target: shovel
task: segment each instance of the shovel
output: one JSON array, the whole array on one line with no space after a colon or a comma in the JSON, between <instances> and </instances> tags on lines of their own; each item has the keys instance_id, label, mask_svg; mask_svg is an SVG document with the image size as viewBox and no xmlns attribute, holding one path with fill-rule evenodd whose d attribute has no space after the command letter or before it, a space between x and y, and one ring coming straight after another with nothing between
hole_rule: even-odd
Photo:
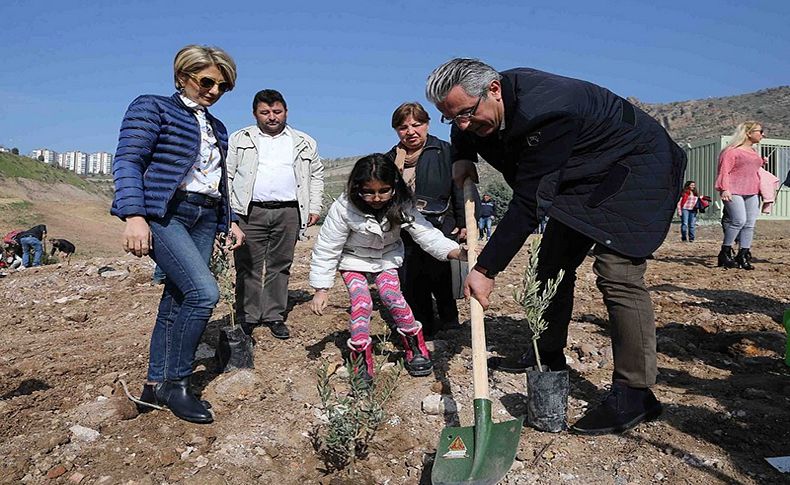
<instances>
[{"instance_id":1,"label":"shovel","mask_svg":"<svg viewBox=\"0 0 790 485\"><path fill-rule=\"evenodd\" d=\"M445 427L440 437L431 476L433 485L468 484L483 485L496 484L503 478L512 466L518 447L523 418L493 424L491 417L491 401L489 397L483 308L476 299L471 298L471 333L474 395L474 425L463 427ZM474 183L467 178L464 187L469 269L476 265L477 253L476 248L478 239L477 222L475 218Z\"/></svg>"}]
</instances>

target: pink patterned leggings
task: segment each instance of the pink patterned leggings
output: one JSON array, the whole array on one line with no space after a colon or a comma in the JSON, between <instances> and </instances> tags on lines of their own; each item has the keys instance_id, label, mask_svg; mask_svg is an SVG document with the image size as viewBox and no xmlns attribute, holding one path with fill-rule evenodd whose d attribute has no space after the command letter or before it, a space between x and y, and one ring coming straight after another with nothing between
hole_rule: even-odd
<instances>
[{"instance_id":1,"label":"pink patterned leggings","mask_svg":"<svg viewBox=\"0 0 790 485\"><path fill-rule=\"evenodd\" d=\"M402 294L396 269L388 269L377 274L351 271L341 271L340 273L348 289L351 302L350 333L352 342L363 342L369 338L372 309L372 300L368 285L368 275L375 275L375 283L381 301L388 309L397 327L406 334L413 334L420 326L415 320L411 309Z\"/></svg>"}]
</instances>

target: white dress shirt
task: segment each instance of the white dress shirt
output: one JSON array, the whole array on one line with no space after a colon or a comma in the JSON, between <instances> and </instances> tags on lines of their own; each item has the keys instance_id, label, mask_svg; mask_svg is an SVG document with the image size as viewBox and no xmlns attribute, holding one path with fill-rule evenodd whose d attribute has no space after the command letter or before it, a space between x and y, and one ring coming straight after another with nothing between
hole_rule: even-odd
<instances>
[{"instance_id":1,"label":"white dress shirt","mask_svg":"<svg viewBox=\"0 0 790 485\"><path fill-rule=\"evenodd\" d=\"M277 201L288 202L297 200L297 194L296 177L294 171L294 138L287 124L282 132L274 136L259 132L256 142L258 150L258 167L252 195L252 201L259 202L268 202Z\"/></svg>"},{"instance_id":2,"label":"white dress shirt","mask_svg":"<svg viewBox=\"0 0 790 485\"><path fill-rule=\"evenodd\" d=\"M192 167L179 185L179 189L215 197L221 197L219 189L222 175L221 156L215 134L207 120L204 107L184 96L180 95L181 100L192 109L199 124L201 133L201 146L197 157Z\"/></svg>"}]
</instances>

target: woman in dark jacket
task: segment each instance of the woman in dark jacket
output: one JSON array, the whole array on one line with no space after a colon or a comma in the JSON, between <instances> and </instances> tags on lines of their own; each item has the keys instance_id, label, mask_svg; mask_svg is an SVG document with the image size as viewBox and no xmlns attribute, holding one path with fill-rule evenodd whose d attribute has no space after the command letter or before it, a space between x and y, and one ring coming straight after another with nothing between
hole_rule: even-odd
<instances>
[{"instance_id":1,"label":"woman in dark jacket","mask_svg":"<svg viewBox=\"0 0 790 485\"><path fill-rule=\"evenodd\" d=\"M417 102L408 102L399 106L392 115L392 126L399 138L400 142L386 154L400 168L404 178L416 196L416 207L425 218L447 236L456 235L465 239L465 228L463 204L463 191L454 185L452 178L451 150L450 144L428 134L430 118L425 109ZM404 263L399 272L405 298L411 307L417 320L422 323L424 334L430 337L438 331L458 324L458 311L452 291L451 262L436 260L418 246L406 232L402 230L402 237L405 247ZM440 322L435 321L432 306L435 297Z\"/></svg>"},{"instance_id":2,"label":"woman in dark jacket","mask_svg":"<svg viewBox=\"0 0 790 485\"><path fill-rule=\"evenodd\" d=\"M219 297L218 286L208 266L216 234L230 230L229 249L235 249L243 243L244 235L232 219L228 198L225 163L227 132L223 124L209 113L208 108L235 85L236 65L227 53L218 48L190 45L180 50L174 59L174 81L178 92L171 96L142 95L131 103L122 122L117 152L113 164L115 195L111 212L126 222L123 238L123 248L139 257L149 254L167 275L150 344L148 375L140 400L154 407L168 407L178 418L197 423L209 423L214 419L207 406L192 393L189 384L196 348Z\"/></svg>"}]
</instances>

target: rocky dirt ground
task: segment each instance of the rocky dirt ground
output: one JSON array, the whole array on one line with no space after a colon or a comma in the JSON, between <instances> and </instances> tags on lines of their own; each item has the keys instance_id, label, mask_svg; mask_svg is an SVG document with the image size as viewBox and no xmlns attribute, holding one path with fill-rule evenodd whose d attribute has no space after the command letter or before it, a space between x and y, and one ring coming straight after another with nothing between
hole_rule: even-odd
<instances>
[{"instance_id":1,"label":"rocky dirt ground","mask_svg":"<svg viewBox=\"0 0 790 485\"><path fill-rule=\"evenodd\" d=\"M218 307L199 348L195 383L216 412L215 424L202 426L185 423L163 410L139 415L120 390L121 379L137 394L146 374L147 346L161 288L150 285L151 262L126 256L74 258L70 265L53 265L6 275L0 281L0 483L190 484L263 483L282 484L428 484L438 436L446 424L472 425L471 357L468 326L441 334L433 341L436 375L424 378L402 377L366 459L358 461L353 470L327 474L311 443L310 433L322 420L315 373L324 360L340 364L347 336L346 291L335 288L327 314L318 318L309 313L307 276L310 242L300 243L291 285L292 309L289 320L293 337L286 341L274 340L265 328L255 329L255 370L218 374L213 360L219 326L228 321L228 306ZM715 269L720 234L717 227L701 227L697 243L681 243L675 229L649 266L647 281L656 307L660 376L654 391L666 407L662 417L619 436L588 437L523 429L516 461L503 484L556 483L646 484L651 483L777 483L788 480L765 462L764 457L790 455L790 372L784 364L785 334L781 324L781 313L790 306L790 232L785 222L760 223L754 249L756 271ZM570 423L604 395L612 373L607 316L597 292L589 258L580 269L568 353L571 370ZM487 314L488 343L493 353L516 356L526 344L519 308L511 296L527 254L523 250L513 267L498 278L494 302ZM490 379L495 421L524 414L525 375L492 371ZM457 412L434 415L423 412L422 400L440 392L457 405ZM382 318L377 315L373 326L383 334Z\"/></svg>"}]
</instances>

